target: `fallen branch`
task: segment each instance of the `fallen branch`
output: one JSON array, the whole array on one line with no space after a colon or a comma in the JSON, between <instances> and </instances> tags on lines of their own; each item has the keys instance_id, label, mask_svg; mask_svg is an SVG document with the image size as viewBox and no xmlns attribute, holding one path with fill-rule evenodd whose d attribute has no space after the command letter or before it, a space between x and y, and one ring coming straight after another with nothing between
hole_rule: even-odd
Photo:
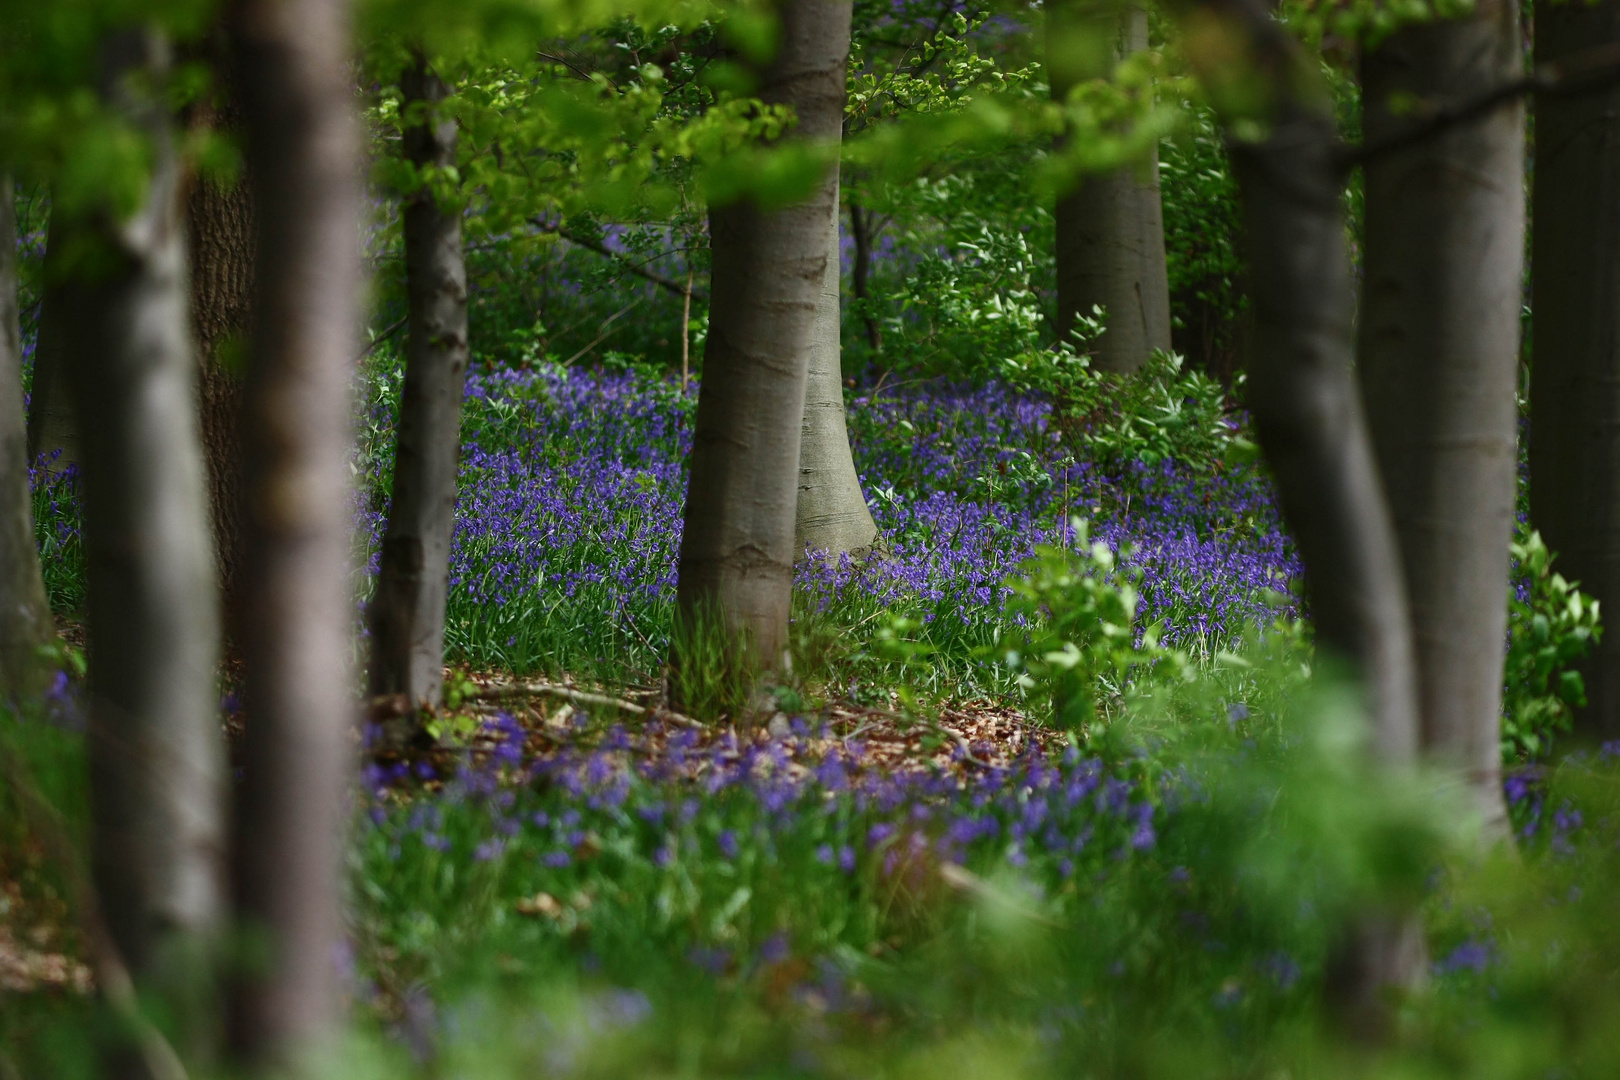
<instances>
[{"instance_id":1,"label":"fallen branch","mask_svg":"<svg viewBox=\"0 0 1620 1080\"><path fill-rule=\"evenodd\" d=\"M529 696L556 698L580 705L614 708L632 715L668 721L678 726L701 730L704 726L692 719L671 710L645 706L620 698L604 694L582 691L562 685L539 682L492 684L482 688L473 697L484 700Z\"/></svg>"}]
</instances>

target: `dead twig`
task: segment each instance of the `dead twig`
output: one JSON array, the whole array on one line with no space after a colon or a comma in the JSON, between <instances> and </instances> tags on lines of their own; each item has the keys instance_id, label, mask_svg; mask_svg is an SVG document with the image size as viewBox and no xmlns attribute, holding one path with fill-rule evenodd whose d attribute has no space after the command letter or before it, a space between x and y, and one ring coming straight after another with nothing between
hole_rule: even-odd
<instances>
[{"instance_id":1,"label":"dead twig","mask_svg":"<svg viewBox=\"0 0 1620 1080\"><path fill-rule=\"evenodd\" d=\"M580 705L614 708L632 715L667 721L678 726L702 730L703 724L672 710L645 706L620 698L604 694L584 691L561 685L541 682L523 682L519 683L491 684L481 689L473 696L484 699L531 696L556 698Z\"/></svg>"}]
</instances>

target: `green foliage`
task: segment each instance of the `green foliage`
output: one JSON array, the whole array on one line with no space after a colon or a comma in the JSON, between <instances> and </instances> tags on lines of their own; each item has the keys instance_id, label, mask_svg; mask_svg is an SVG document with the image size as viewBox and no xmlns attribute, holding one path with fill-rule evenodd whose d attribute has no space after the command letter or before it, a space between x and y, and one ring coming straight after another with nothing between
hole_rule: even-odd
<instances>
[{"instance_id":1,"label":"green foliage","mask_svg":"<svg viewBox=\"0 0 1620 1080\"><path fill-rule=\"evenodd\" d=\"M1132 579L1140 574L1117 564L1115 554L1104 542L1088 543L1087 522L1075 518L1073 551L1043 547L1024 578L1011 580L1013 595L1006 608L1017 630L1006 632L994 647L995 658L1017 675L1018 686L1049 708L1052 723L1087 736L1107 716L1109 703L1121 699L1136 668L1174 675L1185 669L1185 656L1157 644L1161 627L1136 628L1135 619L1138 598Z\"/></svg>"},{"instance_id":2,"label":"green foliage","mask_svg":"<svg viewBox=\"0 0 1620 1080\"><path fill-rule=\"evenodd\" d=\"M1583 676L1571 666L1586 656L1603 635L1598 603L1552 569L1554 556L1539 535L1522 525L1510 551L1527 586L1527 597L1509 596L1509 633L1504 682L1502 752L1505 763L1534 760L1547 756L1557 735L1571 730L1573 710L1587 704Z\"/></svg>"}]
</instances>

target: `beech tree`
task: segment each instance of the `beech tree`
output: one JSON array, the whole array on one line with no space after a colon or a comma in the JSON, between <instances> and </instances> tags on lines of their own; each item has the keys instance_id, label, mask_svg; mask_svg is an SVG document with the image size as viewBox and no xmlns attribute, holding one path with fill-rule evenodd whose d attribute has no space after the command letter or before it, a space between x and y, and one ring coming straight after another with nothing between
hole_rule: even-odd
<instances>
[{"instance_id":1,"label":"beech tree","mask_svg":"<svg viewBox=\"0 0 1620 1080\"><path fill-rule=\"evenodd\" d=\"M1463 773L1491 833L1506 836L1506 812L1500 781L1500 721L1509 564L1516 486L1516 391L1524 232L1523 108L1517 100L1365 162L1364 271L1360 320L1359 371L1371 432L1400 545L1417 665L1421 746L1428 756ZM1523 74L1517 4L1512 0L1481 0L1468 18L1440 20L1399 30L1362 56L1364 136L1373 147L1413 124L1402 103L1469 100Z\"/></svg>"},{"instance_id":2,"label":"beech tree","mask_svg":"<svg viewBox=\"0 0 1620 1080\"><path fill-rule=\"evenodd\" d=\"M1558 553L1560 571L1597 599L1610 618L1620 605L1620 426L1615 425L1617 381L1620 377L1620 103L1620 87L1611 82L1576 93L1539 95L1535 105L1532 265L1534 336L1529 440L1531 517L1551 549ZM1533 50L1539 71L1587 50L1620 46L1620 2L1600 0L1596 2L1538 5ZM1577 727L1592 740L1620 738L1620 632L1609 630L1582 669L1589 706L1577 713Z\"/></svg>"},{"instance_id":3,"label":"beech tree","mask_svg":"<svg viewBox=\"0 0 1620 1080\"><path fill-rule=\"evenodd\" d=\"M42 577L33 520L22 381L22 350L18 304L17 229L13 185L9 176L0 176L0 508L0 594L0 699L18 696L35 688L39 649L53 637L51 615Z\"/></svg>"},{"instance_id":4,"label":"beech tree","mask_svg":"<svg viewBox=\"0 0 1620 1080\"><path fill-rule=\"evenodd\" d=\"M168 59L166 42L157 31L116 32L103 43L100 93L105 104L142 134L150 146L151 173L142 202L127 215L109 207L75 209L71 228L84 241L52 268L62 320L62 350L82 427L82 473L88 577L89 745L93 876L110 937L137 984L150 990L168 965L216 929L224 913L224 759L216 685L218 622L209 542L205 483L194 400L196 371L188 324L181 178L163 86Z\"/></svg>"},{"instance_id":5,"label":"beech tree","mask_svg":"<svg viewBox=\"0 0 1620 1080\"><path fill-rule=\"evenodd\" d=\"M728 633L764 670L776 669L786 646L792 579L800 449L807 369L830 248L828 235L836 210L836 173L832 167L809 199L781 208L767 208L750 198L709 209L712 259L710 317L678 568L677 609L689 625L717 610ZM793 138L833 141L841 129L852 9L846 0L788 0L778 8L781 30L777 54L760 74L759 96L765 103L792 105L797 119Z\"/></svg>"},{"instance_id":6,"label":"beech tree","mask_svg":"<svg viewBox=\"0 0 1620 1080\"><path fill-rule=\"evenodd\" d=\"M454 525L461 410L468 361L467 292L459 207L441 205L428 181L406 201L403 218L408 307L406 366L396 445L392 495L375 594L369 609L371 636L370 693L405 694L413 705L437 702L442 687L444 626L450 544ZM456 165L456 122L433 112L448 90L420 53L402 76L405 156L425 179Z\"/></svg>"},{"instance_id":7,"label":"beech tree","mask_svg":"<svg viewBox=\"0 0 1620 1080\"><path fill-rule=\"evenodd\" d=\"M256 210L253 311L244 386L244 544L241 617L246 723L243 775L235 790L234 903L241 925L265 944L263 966L243 973L234 996L232 1042L239 1059L252 1066L283 1066L339 1029L341 1014L334 951L341 939L338 887L345 831L343 790L349 774L355 713L350 674L353 604L350 565L351 389L357 345L360 196L359 135L349 63L349 5L341 0L236 0L228 24Z\"/></svg>"},{"instance_id":8,"label":"beech tree","mask_svg":"<svg viewBox=\"0 0 1620 1080\"><path fill-rule=\"evenodd\" d=\"M1171 348L1169 296L1157 154L1155 150L1145 162L1083 178L1076 189L1058 200L1055 211L1058 336L1066 341L1078 317L1089 316L1098 305L1106 311L1105 331L1092 348L1093 363L1102 370L1129 374L1141 366L1153 350ZM1120 59L1148 48L1147 15L1140 7L1095 0L1064 0L1047 8L1047 69L1053 100L1064 101L1071 89L1085 80L1106 77Z\"/></svg>"},{"instance_id":9,"label":"beech tree","mask_svg":"<svg viewBox=\"0 0 1620 1080\"><path fill-rule=\"evenodd\" d=\"M53 470L65 469L78 460L78 431L73 411L71 388L63 346L67 318L61 284L48 274L45 279L36 340L32 383L27 415L27 451L30 462L44 459L44 464ZM48 226L46 264L50 267L68 244L71 228L54 208Z\"/></svg>"}]
</instances>

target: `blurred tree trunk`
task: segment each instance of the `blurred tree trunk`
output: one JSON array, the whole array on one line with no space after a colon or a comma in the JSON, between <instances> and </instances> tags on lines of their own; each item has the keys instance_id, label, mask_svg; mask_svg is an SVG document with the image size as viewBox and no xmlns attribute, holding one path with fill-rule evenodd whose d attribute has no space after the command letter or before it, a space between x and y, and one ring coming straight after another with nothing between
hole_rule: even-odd
<instances>
[{"instance_id":1,"label":"blurred tree trunk","mask_svg":"<svg viewBox=\"0 0 1620 1080\"><path fill-rule=\"evenodd\" d=\"M808 549L824 551L835 561L844 554L857 557L870 553L881 541L853 462L847 429L841 360L841 268L837 189L835 176L827 259L811 340L801 438L795 536L795 555Z\"/></svg>"},{"instance_id":2,"label":"blurred tree trunk","mask_svg":"<svg viewBox=\"0 0 1620 1080\"><path fill-rule=\"evenodd\" d=\"M349 472L359 293L360 143L350 71L349 5L341 0L234 0L227 17L256 213L253 312L244 382L244 494L241 641L245 670L245 772L236 790L233 872L236 910L244 930L263 936L266 963L243 976L233 995L232 1048L248 1068L286 1067L335 1035L342 1021L335 952L342 938L339 885L355 713L350 676L354 599L350 567L353 524Z\"/></svg>"},{"instance_id":3,"label":"blurred tree trunk","mask_svg":"<svg viewBox=\"0 0 1620 1080\"><path fill-rule=\"evenodd\" d=\"M1531 392L1530 455L1532 520L1559 559L1559 570L1597 598L1609 619L1620 611L1620 347L1620 87L1609 86L1576 94L1542 94L1535 103L1532 235L1534 337ZM1534 50L1538 68L1593 48L1620 44L1620 1L1538 6ZM1577 713L1577 732L1596 741L1620 738L1620 631L1611 628L1582 669L1590 704Z\"/></svg>"},{"instance_id":4,"label":"blurred tree trunk","mask_svg":"<svg viewBox=\"0 0 1620 1080\"><path fill-rule=\"evenodd\" d=\"M1507 821L1500 780L1500 721L1510 545L1515 505L1516 384L1524 243L1524 113L1517 101L1402 150L1372 159L1365 166L1365 221L1359 371L1372 436L1400 544L1417 661L1421 746L1436 762L1462 771L1492 836L1507 836ZM1402 29L1362 57L1364 130L1367 140L1386 139L1412 123L1392 109L1391 102L1467 100L1523 74L1515 0L1482 0L1471 16Z\"/></svg>"},{"instance_id":5,"label":"blurred tree trunk","mask_svg":"<svg viewBox=\"0 0 1620 1080\"><path fill-rule=\"evenodd\" d=\"M454 527L461 410L468 362L467 293L459 207L442 207L426 187L408 200L403 213L408 309L406 368L397 438L391 503L375 596L370 605L371 653L370 686L371 694L405 693L413 704L438 704L442 685L444 626L450 544ZM404 130L404 154L419 170L451 168L456 162L456 123L430 112L448 95L445 85L421 56L400 78L405 110L426 108L425 121Z\"/></svg>"},{"instance_id":6,"label":"blurred tree trunk","mask_svg":"<svg viewBox=\"0 0 1620 1080\"><path fill-rule=\"evenodd\" d=\"M60 472L78 461L78 429L73 412L71 388L63 353L64 323L62 285L47 274L44 284L27 420L27 452L30 462L45 458L45 467ZM53 205L48 228L46 265L53 266L66 245L70 227Z\"/></svg>"},{"instance_id":7,"label":"blurred tree trunk","mask_svg":"<svg viewBox=\"0 0 1620 1080\"><path fill-rule=\"evenodd\" d=\"M1128 374L1141 366L1153 350L1171 348L1169 296L1156 151L1147 163L1082 178L1077 189L1059 199L1056 208L1057 333L1066 341L1078 318L1089 317L1097 305L1106 310L1105 332L1093 347L1093 362L1103 370ZM1048 8L1047 65L1053 100L1062 102L1072 88L1088 80L1107 77L1120 59L1148 47L1147 16L1142 9L1101 0L1065 0Z\"/></svg>"},{"instance_id":8,"label":"blurred tree trunk","mask_svg":"<svg viewBox=\"0 0 1620 1080\"><path fill-rule=\"evenodd\" d=\"M146 201L124 220L101 211L75 219L75 263L53 267L63 331L63 354L82 429L81 441L88 578L89 740L93 875L110 935L139 987L194 972L168 969L216 928L223 913L224 759L217 693L217 601L209 551L205 480L195 408L195 365L189 326L180 174L168 105L149 88L163 85L167 44L151 31L129 31L104 44L101 96L147 135L154 154Z\"/></svg>"},{"instance_id":9,"label":"blurred tree trunk","mask_svg":"<svg viewBox=\"0 0 1620 1080\"><path fill-rule=\"evenodd\" d=\"M777 669L786 648L793 565L799 458L808 366L836 206L836 170L834 166L813 196L801 204L768 211L747 200L711 209L712 295L678 574L677 611L691 625L717 608L728 632L764 670ZM779 10L783 23L779 54L761 75L760 98L793 105L798 118L794 137L835 140L841 130L851 10L848 0L788 0Z\"/></svg>"},{"instance_id":10,"label":"blurred tree trunk","mask_svg":"<svg viewBox=\"0 0 1620 1080\"><path fill-rule=\"evenodd\" d=\"M1241 199L1254 315L1254 334L1246 396L1268 464L1276 479L1281 509L1301 553L1319 650L1325 660L1347 662L1363 686L1371 722L1371 749L1377 761L1397 769L1414 761L1418 740L1418 714L1411 628L1397 540L1376 466L1351 366L1354 348L1351 278L1331 99L1312 61L1260 0L1206 0L1196 5L1201 16L1224 24L1227 46L1190 57L1229 123L1235 111L1250 121L1258 94L1268 135L1259 141L1230 140L1230 148ZM1367 912L1340 951L1331 987L1345 1022L1369 1035L1387 1031L1386 988L1412 984L1422 973L1424 953L1420 924L1405 911ZM1254 80L1234 81L1231 70L1233 50L1252 59Z\"/></svg>"},{"instance_id":11,"label":"blurred tree trunk","mask_svg":"<svg viewBox=\"0 0 1620 1080\"><path fill-rule=\"evenodd\" d=\"M38 688L39 650L53 635L51 615L43 582L32 513L22 381L22 352L18 302L17 231L13 184L10 176L0 175L0 504L11 508L0 514L0 699L20 696Z\"/></svg>"},{"instance_id":12,"label":"blurred tree trunk","mask_svg":"<svg viewBox=\"0 0 1620 1080\"><path fill-rule=\"evenodd\" d=\"M848 202L854 251L852 271L852 291L858 301L869 300L872 250L875 237L873 233L872 212L850 197ZM882 346L881 328L876 317L869 312L863 312L862 319L868 345L874 354L880 353Z\"/></svg>"}]
</instances>

